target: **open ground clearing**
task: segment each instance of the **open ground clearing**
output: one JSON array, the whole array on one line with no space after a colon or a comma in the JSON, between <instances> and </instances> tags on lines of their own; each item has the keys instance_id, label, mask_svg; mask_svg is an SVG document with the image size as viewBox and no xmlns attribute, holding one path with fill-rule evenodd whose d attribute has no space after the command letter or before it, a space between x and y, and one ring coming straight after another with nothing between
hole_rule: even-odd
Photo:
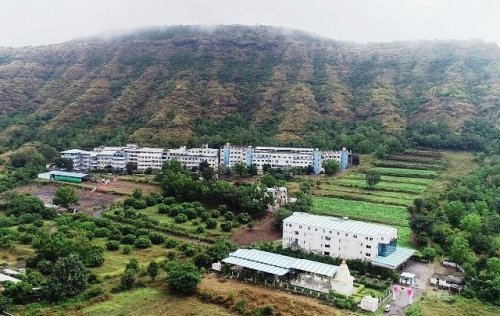
<instances>
[{"instance_id":1,"label":"open ground clearing","mask_svg":"<svg viewBox=\"0 0 500 316\"><path fill-rule=\"evenodd\" d=\"M76 193L80 199L79 203L78 210L94 216L98 216L113 203L120 199L120 196L112 194L100 192L93 192L87 189L75 188ZM16 189L15 191L32 195L41 199L44 203L51 204L58 185L66 185L63 183L45 183L35 182Z\"/></svg>"},{"instance_id":2,"label":"open ground clearing","mask_svg":"<svg viewBox=\"0 0 500 316\"><path fill-rule=\"evenodd\" d=\"M139 181L128 181L115 179L106 183L84 182L75 185L91 189L96 189L96 191L103 192L116 193L126 195L132 194L133 190L137 188L142 190L143 194L147 195L154 192L160 192L161 190L160 186L155 184L146 183Z\"/></svg>"},{"instance_id":3,"label":"open ground clearing","mask_svg":"<svg viewBox=\"0 0 500 316\"><path fill-rule=\"evenodd\" d=\"M268 214L265 218L256 223L254 227L251 231L245 226L244 226L233 232L230 238L235 243L240 246L244 246L249 245L255 242L264 241L272 241L281 240L282 235L282 231L274 228L272 225L274 219L272 214Z\"/></svg>"}]
</instances>

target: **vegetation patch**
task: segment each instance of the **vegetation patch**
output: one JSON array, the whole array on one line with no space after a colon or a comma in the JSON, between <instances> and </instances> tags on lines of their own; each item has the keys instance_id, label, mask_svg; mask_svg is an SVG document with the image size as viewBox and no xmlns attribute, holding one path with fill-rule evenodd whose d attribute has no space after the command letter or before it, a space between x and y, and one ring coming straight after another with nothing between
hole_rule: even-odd
<instances>
[{"instance_id":1,"label":"vegetation patch","mask_svg":"<svg viewBox=\"0 0 500 316\"><path fill-rule=\"evenodd\" d=\"M371 169L371 170L381 174L381 175L398 176L420 177L421 178L434 178L437 176L437 172L432 170L425 170L405 168L393 168L379 167L375 167Z\"/></svg>"},{"instance_id":2,"label":"vegetation patch","mask_svg":"<svg viewBox=\"0 0 500 316\"><path fill-rule=\"evenodd\" d=\"M408 214L405 207L359 201L346 200L337 198L319 197L313 197L313 203L312 212L318 214L343 217L346 216L353 219L362 220L400 226L408 226Z\"/></svg>"}]
</instances>

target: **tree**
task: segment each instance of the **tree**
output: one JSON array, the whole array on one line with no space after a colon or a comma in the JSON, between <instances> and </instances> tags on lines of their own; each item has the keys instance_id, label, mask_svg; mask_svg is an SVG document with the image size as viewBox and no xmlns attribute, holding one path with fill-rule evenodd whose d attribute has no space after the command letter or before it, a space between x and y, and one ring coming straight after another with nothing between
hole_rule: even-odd
<instances>
[{"instance_id":1,"label":"tree","mask_svg":"<svg viewBox=\"0 0 500 316\"><path fill-rule=\"evenodd\" d=\"M463 264L467 262L473 262L475 258L473 251L469 248L469 244L467 240L463 237L459 235L455 235L453 239L449 252L450 260L458 264Z\"/></svg>"},{"instance_id":2,"label":"tree","mask_svg":"<svg viewBox=\"0 0 500 316\"><path fill-rule=\"evenodd\" d=\"M135 199L141 199L143 197L143 193L141 189L138 188L134 188L132 194L132 198Z\"/></svg>"},{"instance_id":3,"label":"tree","mask_svg":"<svg viewBox=\"0 0 500 316\"><path fill-rule=\"evenodd\" d=\"M71 205L78 204L79 200L78 195L77 197L75 190L71 187L65 186L63 187L58 187L54 195L52 202L56 205L67 208Z\"/></svg>"},{"instance_id":4,"label":"tree","mask_svg":"<svg viewBox=\"0 0 500 316\"><path fill-rule=\"evenodd\" d=\"M422 259L423 259L429 262L433 261L436 256L436 251L434 248L430 247L426 247L421 251L422 255Z\"/></svg>"},{"instance_id":5,"label":"tree","mask_svg":"<svg viewBox=\"0 0 500 316\"><path fill-rule=\"evenodd\" d=\"M45 293L48 299L52 301L58 301L75 295L83 291L87 286L88 273L78 255L72 254L68 256L61 258L56 262L53 273L48 282Z\"/></svg>"},{"instance_id":6,"label":"tree","mask_svg":"<svg viewBox=\"0 0 500 316\"><path fill-rule=\"evenodd\" d=\"M120 283L120 287L125 290L127 290L131 289L135 286L136 280L135 272L131 270L125 270L125 271L121 278Z\"/></svg>"},{"instance_id":7,"label":"tree","mask_svg":"<svg viewBox=\"0 0 500 316\"><path fill-rule=\"evenodd\" d=\"M141 236L137 238L134 244L135 244L135 247L140 249L144 249L148 248L152 246L152 243L150 239L146 236Z\"/></svg>"},{"instance_id":8,"label":"tree","mask_svg":"<svg viewBox=\"0 0 500 316\"><path fill-rule=\"evenodd\" d=\"M329 159L331 160L326 160L323 164L323 165L325 172L326 175L332 175L338 172L340 169L339 163L335 160Z\"/></svg>"},{"instance_id":9,"label":"tree","mask_svg":"<svg viewBox=\"0 0 500 316\"><path fill-rule=\"evenodd\" d=\"M202 252L200 253L199 253L193 258L193 262L198 268L202 268L202 267L207 269L211 267L212 261L211 257L207 254Z\"/></svg>"},{"instance_id":10,"label":"tree","mask_svg":"<svg viewBox=\"0 0 500 316\"><path fill-rule=\"evenodd\" d=\"M252 175L254 176L258 174L258 169L256 164L252 164L247 167L247 174Z\"/></svg>"},{"instance_id":11,"label":"tree","mask_svg":"<svg viewBox=\"0 0 500 316\"><path fill-rule=\"evenodd\" d=\"M247 167L245 163L241 162L237 162L233 167L233 170L241 177L243 177L247 172Z\"/></svg>"},{"instance_id":12,"label":"tree","mask_svg":"<svg viewBox=\"0 0 500 316\"><path fill-rule=\"evenodd\" d=\"M137 171L138 169L137 163L135 162L127 162L126 167L126 173L130 175L134 173L134 171Z\"/></svg>"},{"instance_id":13,"label":"tree","mask_svg":"<svg viewBox=\"0 0 500 316\"><path fill-rule=\"evenodd\" d=\"M28 303L29 297L33 294L33 289L32 291L33 286L25 281L18 282L20 283L7 282L5 285L5 289L2 294L11 299L12 299L13 303L18 304L24 304Z\"/></svg>"},{"instance_id":14,"label":"tree","mask_svg":"<svg viewBox=\"0 0 500 316\"><path fill-rule=\"evenodd\" d=\"M221 223L220 228L221 226L222 231L227 232L231 231L232 226L233 226L232 222L228 221L224 221L226 222Z\"/></svg>"},{"instance_id":15,"label":"tree","mask_svg":"<svg viewBox=\"0 0 500 316\"><path fill-rule=\"evenodd\" d=\"M159 273L159 264L155 261L151 261L148 266L147 269L147 273L150 278L154 281L154 280Z\"/></svg>"},{"instance_id":16,"label":"tree","mask_svg":"<svg viewBox=\"0 0 500 316\"><path fill-rule=\"evenodd\" d=\"M130 270L135 273L139 272L140 269L138 260L135 258L131 258L127 264L126 265L125 270Z\"/></svg>"},{"instance_id":17,"label":"tree","mask_svg":"<svg viewBox=\"0 0 500 316\"><path fill-rule=\"evenodd\" d=\"M201 276L196 266L190 263L180 264L174 265L168 273L167 279L167 283L171 290L177 293L184 295L193 293L197 286L201 281Z\"/></svg>"},{"instance_id":18,"label":"tree","mask_svg":"<svg viewBox=\"0 0 500 316\"><path fill-rule=\"evenodd\" d=\"M271 188L277 186L277 180L273 175L269 174L266 174L262 176L260 180L261 184L265 186L267 188Z\"/></svg>"},{"instance_id":19,"label":"tree","mask_svg":"<svg viewBox=\"0 0 500 316\"><path fill-rule=\"evenodd\" d=\"M68 171L74 170L73 169L74 165L73 164L73 160L68 158L57 157L54 161L55 166L58 168L64 169Z\"/></svg>"},{"instance_id":20,"label":"tree","mask_svg":"<svg viewBox=\"0 0 500 316\"><path fill-rule=\"evenodd\" d=\"M208 181L208 180L212 180L215 173L213 168L212 167L208 167L201 170L201 175L203 178L204 179Z\"/></svg>"},{"instance_id":21,"label":"tree","mask_svg":"<svg viewBox=\"0 0 500 316\"><path fill-rule=\"evenodd\" d=\"M381 178L381 176L379 173L372 171L368 171L365 175L366 182L370 189L374 189L373 188L376 184L380 182Z\"/></svg>"},{"instance_id":22,"label":"tree","mask_svg":"<svg viewBox=\"0 0 500 316\"><path fill-rule=\"evenodd\" d=\"M212 258L212 262L216 262L221 260L227 257L230 252L236 250L236 245L232 243L232 242L228 240L223 238L218 238L215 243L207 249L207 254Z\"/></svg>"},{"instance_id":23,"label":"tree","mask_svg":"<svg viewBox=\"0 0 500 316\"><path fill-rule=\"evenodd\" d=\"M251 221L247 224L247 228L251 231L253 230L255 223L253 220Z\"/></svg>"}]
</instances>

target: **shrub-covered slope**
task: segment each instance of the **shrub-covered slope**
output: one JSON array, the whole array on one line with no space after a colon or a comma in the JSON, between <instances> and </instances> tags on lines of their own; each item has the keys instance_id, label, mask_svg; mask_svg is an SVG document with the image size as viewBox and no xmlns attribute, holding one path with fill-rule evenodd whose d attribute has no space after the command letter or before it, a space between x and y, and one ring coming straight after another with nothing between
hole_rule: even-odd
<instances>
[{"instance_id":1,"label":"shrub-covered slope","mask_svg":"<svg viewBox=\"0 0 500 316\"><path fill-rule=\"evenodd\" d=\"M146 145L167 146L199 143L207 140L215 143L228 141L254 143L331 145L331 142L315 141L337 124L372 121L381 125L381 133L397 135L410 125L423 122L443 122L457 131L467 119L482 118L495 122L500 121L500 50L496 45L477 41L431 41L360 45L317 37L303 32L270 27L222 26L208 30L194 26L180 26L138 32L108 39L83 39L56 45L15 49L0 48L0 147L15 148L27 142L39 140L59 148L90 147L101 144L136 142ZM346 140L345 135L336 135L335 143L361 142L361 140Z\"/></svg>"}]
</instances>

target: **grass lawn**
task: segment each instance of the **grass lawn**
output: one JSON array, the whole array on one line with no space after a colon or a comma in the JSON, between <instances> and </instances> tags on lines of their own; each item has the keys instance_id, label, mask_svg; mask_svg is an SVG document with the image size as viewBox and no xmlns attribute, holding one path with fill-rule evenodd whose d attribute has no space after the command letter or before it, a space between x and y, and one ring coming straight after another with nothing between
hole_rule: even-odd
<instances>
[{"instance_id":1,"label":"grass lawn","mask_svg":"<svg viewBox=\"0 0 500 316\"><path fill-rule=\"evenodd\" d=\"M405 183L389 182L382 181L373 186L373 190L377 190L399 192L408 193L419 194L426 190L427 186L423 185ZM359 179L351 179L345 178L347 179L340 179L332 183L334 184L358 188L363 189L371 189L368 185L365 180Z\"/></svg>"},{"instance_id":2,"label":"grass lawn","mask_svg":"<svg viewBox=\"0 0 500 316\"><path fill-rule=\"evenodd\" d=\"M467 299L460 296L452 296L443 291L436 292L429 292L415 304L420 307L423 316L432 316L436 315L445 316L453 316L457 315L466 316L487 316L500 315L500 308L484 302L478 301L480 300Z\"/></svg>"},{"instance_id":3,"label":"grass lawn","mask_svg":"<svg viewBox=\"0 0 500 316\"><path fill-rule=\"evenodd\" d=\"M111 298L105 301L100 302L73 313L73 315L127 315L131 316L135 315L139 316L148 315L210 315L214 316L221 315L232 315L228 311L223 308L213 304L206 304L201 302L194 297L178 297L156 289L150 288L139 288L129 291L113 294Z\"/></svg>"},{"instance_id":4,"label":"grass lawn","mask_svg":"<svg viewBox=\"0 0 500 316\"><path fill-rule=\"evenodd\" d=\"M396 226L397 230L397 244L400 246L409 247L413 247L413 246L410 241L410 236L411 230L409 227L401 226Z\"/></svg>"},{"instance_id":5,"label":"grass lawn","mask_svg":"<svg viewBox=\"0 0 500 316\"><path fill-rule=\"evenodd\" d=\"M408 226L408 214L405 207L359 201L339 199L340 198L317 197L313 197L313 203L312 212L318 214L336 216L346 216L354 219L363 220L399 226Z\"/></svg>"},{"instance_id":6,"label":"grass lawn","mask_svg":"<svg viewBox=\"0 0 500 316\"><path fill-rule=\"evenodd\" d=\"M375 167L369 170L371 170L379 173L382 175L396 176L400 176L404 177L405 176L414 177L429 178L433 178L437 176L437 172L436 171L428 170L414 169L402 168L393 168L379 167Z\"/></svg>"},{"instance_id":7,"label":"grass lawn","mask_svg":"<svg viewBox=\"0 0 500 316\"><path fill-rule=\"evenodd\" d=\"M420 178L404 177L392 176L382 175L381 177L381 181L386 182L391 182L404 183L422 185L428 185L432 183L433 181L432 179ZM358 179L365 180L365 174L355 174L348 177L346 178L349 179Z\"/></svg>"},{"instance_id":8,"label":"grass lawn","mask_svg":"<svg viewBox=\"0 0 500 316\"><path fill-rule=\"evenodd\" d=\"M161 245L153 245L152 247L145 249L133 249L130 254L126 255L122 253L123 245L120 245L120 249L115 251L104 251L104 256L105 260L103 265L100 267L92 269L92 272L97 274L102 277L107 275L110 276L115 276L120 274L124 271L126 263L132 258L136 258L141 265L147 265L151 261L165 258L167 252L176 250L172 249L167 249ZM105 249L105 239L97 238L93 240L94 244L101 246Z\"/></svg>"}]
</instances>

